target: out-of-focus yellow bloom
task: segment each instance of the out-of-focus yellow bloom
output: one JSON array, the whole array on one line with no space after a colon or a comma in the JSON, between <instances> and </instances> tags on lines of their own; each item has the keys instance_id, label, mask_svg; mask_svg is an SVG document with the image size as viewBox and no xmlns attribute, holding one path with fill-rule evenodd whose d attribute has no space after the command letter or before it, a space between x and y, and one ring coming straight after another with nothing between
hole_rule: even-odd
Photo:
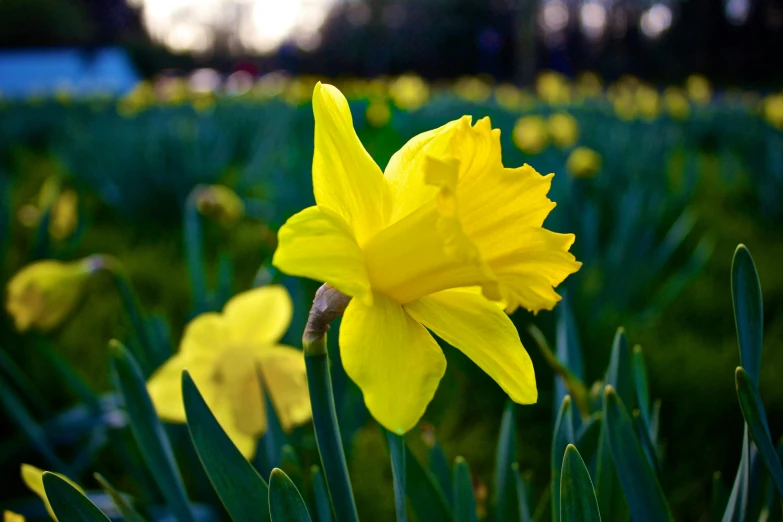
<instances>
[{"instance_id":1,"label":"out-of-focus yellow bloom","mask_svg":"<svg viewBox=\"0 0 783 522\"><path fill-rule=\"evenodd\" d=\"M257 80L252 88L252 96L258 100L265 101L280 96L286 91L291 79L285 74L281 72L272 72L261 77Z\"/></svg>"},{"instance_id":2,"label":"out-of-focus yellow bloom","mask_svg":"<svg viewBox=\"0 0 783 522\"><path fill-rule=\"evenodd\" d=\"M546 71L539 74L536 80L536 91L540 99L552 104L564 104L570 102L570 87L565 77L558 73L551 71Z\"/></svg>"},{"instance_id":3,"label":"out-of-focus yellow bloom","mask_svg":"<svg viewBox=\"0 0 783 522\"><path fill-rule=\"evenodd\" d=\"M391 99L398 108L409 111L414 111L420 108L428 99L430 94L430 90L426 81L416 75L410 74L406 74L397 78L390 83L388 89Z\"/></svg>"},{"instance_id":4,"label":"out-of-focus yellow bloom","mask_svg":"<svg viewBox=\"0 0 783 522\"><path fill-rule=\"evenodd\" d=\"M636 103L639 115L643 118L649 120L654 120L660 115L660 97L658 91L654 88L647 85L640 85L636 90L635 95Z\"/></svg>"},{"instance_id":5,"label":"out-of-focus yellow bloom","mask_svg":"<svg viewBox=\"0 0 783 522\"><path fill-rule=\"evenodd\" d=\"M548 144L548 135L547 126L544 120L539 116L525 116L517 120L513 131L512 138L515 145L522 151L528 154L537 154L544 150Z\"/></svg>"},{"instance_id":6,"label":"out-of-focus yellow bloom","mask_svg":"<svg viewBox=\"0 0 783 522\"><path fill-rule=\"evenodd\" d=\"M380 128L388 124L392 116L390 107L386 101L380 100L373 100L367 107L365 115L368 123L373 127Z\"/></svg>"},{"instance_id":7,"label":"out-of-focus yellow bloom","mask_svg":"<svg viewBox=\"0 0 783 522\"><path fill-rule=\"evenodd\" d=\"M7 291L6 309L14 320L16 329L22 332L32 328L45 331L55 328L75 309L82 297L85 284L91 274L103 266L102 259L96 255L76 261L66 262L51 260L38 261L26 266L12 277L8 284Z\"/></svg>"},{"instance_id":8,"label":"out-of-focus yellow bloom","mask_svg":"<svg viewBox=\"0 0 783 522\"><path fill-rule=\"evenodd\" d=\"M46 494L43 482L43 475L44 471L34 466L27 464L21 464L21 477L26 486L44 502L47 512L54 521L58 520L52 509ZM66 481L80 492L85 493L82 488L67 477L58 473L54 473L59 477Z\"/></svg>"},{"instance_id":9,"label":"out-of-focus yellow bloom","mask_svg":"<svg viewBox=\"0 0 783 522\"><path fill-rule=\"evenodd\" d=\"M687 78L686 85L686 89L691 100L698 105L706 105L711 100L712 94L712 89L710 83L705 76L694 74Z\"/></svg>"},{"instance_id":10,"label":"out-of-focus yellow bloom","mask_svg":"<svg viewBox=\"0 0 783 522\"><path fill-rule=\"evenodd\" d=\"M592 177L600 170L602 162L601 156L595 151L587 147L580 146L574 149L570 154L567 160L566 167L567 171L574 177L581 178L587 178Z\"/></svg>"},{"instance_id":11,"label":"out-of-focus yellow bloom","mask_svg":"<svg viewBox=\"0 0 783 522\"><path fill-rule=\"evenodd\" d=\"M193 93L190 98L191 104L196 111L201 112L211 112L214 108L216 104L216 98L214 94L215 93L208 92L204 93Z\"/></svg>"},{"instance_id":12,"label":"out-of-focus yellow bloom","mask_svg":"<svg viewBox=\"0 0 783 522\"><path fill-rule=\"evenodd\" d=\"M773 95L769 95L764 101L763 113L766 120L773 126L779 129L783 130L783 94L775 94Z\"/></svg>"},{"instance_id":13,"label":"out-of-focus yellow bloom","mask_svg":"<svg viewBox=\"0 0 783 522\"><path fill-rule=\"evenodd\" d=\"M309 101L310 95L313 87L317 81L317 78L306 76L301 76L291 80L286 86L283 96L283 98L289 105L298 106Z\"/></svg>"},{"instance_id":14,"label":"out-of-focus yellow bloom","mask_svg":"<svg viewBox=\"0 0 783 522\"><path fill-rule=\"evenodd\" d=\"M621 120L628 121L634 120L638 114L638 109L633 92L626 88L620 88L612 97L611 99L615 113Z\"/></svg>"},{"instance_id":15,"label":"out-of-focus yellow bloom","mask_svg":"<svg viewBox=\"0 0 783 522\"><path fill-rule=\"evenodd\" d=\"M515 111L520 109L525 99L522 91L513 84L504 83L495 88L494 95L495 99L499 106L509 111Z\"/></svg>"},{"instance_id":16,"label":"out-of-focus yellow bloom","mask_svg":"<svg viewBox=\"0 0 783 522\"><path fill-rule=\"evenodd\" d=\"M58 176L50 176L44 183L39 192L37 205L29 204L23 205L20 209L17 216L22 225L31 228L36 227L40 222L42 215L49 209L49 235L56 240L62 240L72 235L78 225L78 195L74 190L70 189L61 190L61 185Z\"/></svg>"},{"instance_id":17,"label":"out-of-focus yellow bloom","mask_svg":"<svg viewBox=\"0 0 783 522\"><path fill-rule=\"evenodd\" d=\"M664 91L663 97L664 99L664 104L669 115L675 119L680 120L684 120L690 115L690 104L687 95L682 89L675 87L667 87Z\"/></svg>"},{"instance_id":18,"label":"out-of-focus yellow bloom","mask_svg":"<svg viewBox=\"0 0 783 522\"><path fill-rule=\"evenodd\" d=\"M187 325L178 352L151 376L147 386L158 415L168 422L185 423L186 419L181 388L181 376L184 369L188 370L215 417L239 450L249 459L254 455L257 439L268 429L264 393L268 393L283 428L287 430L312 419L303 353L294 348L277 344L289 326L293 308L289 294L283 286L269 285L238 294L227 303L222 313L206 313L198 316ZM263 386L259 379L259 372L263 379Z\"/></svg>"},{"instance_id":19,"label":"out-of-focus yellow bloom","mask_svg":"<svg viewBox=\"0 0 783 522\"><path fill-rule=\"evenodd\" d=\"M190 94L187 82L182 78L164 78L157 79L154 87L157 100L162 104L167 105L181 105L187 102Z\"/></svg>"},{"instance_id":20,"label":"out-of-focus yellow bloom","mask_svg":"<svg viewBox=\"0 0 783 522\"><path fill-rule=\"evenodd\" d=\"M195 203L199 212L207 218L215 220L223 226L228 227L235 225L244 215L244 204L241 198L231 189L223 185L201 185L195 188Z\"/></svg>"},{"instance_id":21,"label":"out-of-focus yellow bloom","mask_svg":"<svg viewBox=\"0 0 783 522\"><path fill-rule=\"evenodd\" d=\"M557 147L564 148L571 148L576 142L579 135L579 129L576 119L568 113L561 112L554 114L549 118L547 123L549 135L552 141Z\"/></svg>"},{"instance_id":22,"label":"out-of-focus yellow bloom","mask_svg":"<svg viewBox=\"0 0 783 522\"><path fill-rule=\"evenodd\" d=\"M553 288L581 266L568 251L575 238L572 234L557 234L541 227L554 204L547 197L552 175L542 176L531 167L504 168L501 158L500 133L486 117L472 126L469 115L414 137L390 159L384 174L363 147L353 127L348 103L336 87L318 84L313 94L315 125L313 182L316 204L291 217L281 229L273 264L285 273L326 282L352 298L343 317L340 330L341 357L346 372L361 389L369 411L384 427L398 434L409 431L420 420L445 371L446 359L429 330L465 353L488 374L518 403L532 403L538 399L533 368L516 330L501 306L511 311L521 306L534 311L553 308L560 298Z\"/></svg>"},{"instance_id":23,"label":"out-of-focus yellow bloom","mask_svg":"<svg viewBox=\"0 0 783 522\"><path fill-rule=\"evenodd\" d=\"M489 84L480 78L469 76L458 78L453 87L456 95L461 98L468 101L478 103L486 101L492 93L492 89Z\"/></svg>"},{"instance_id":24,"label":"out-of-focus yellow bloom","mask_svg":"<svg viewBox=\"0 0 783 522\"><path fill-rule=\"evenodd\" d=\"M7 510L3 512L3 522L25 522L25 518L21 515Z\"/></svg>"},{"instance_id":25,"label":"out-of-focus yellow bloom","mask_svg":"<svg viewBox=\"0 0 783 522\"><path fill-rule=\"evenodd\" d=\"M151 83L147 81L143 81L138 83L130 93L118 101L117 106L117 111L121 116L130 118L134 116L138 113L156 102L155 92Z\"/></svg>"},{"instance_id":26,"label":"out-of-focus yellow bloom","mask_svg":"<svg viewBox=\"0 0 783 522\"><path fill-rule=\"evenodd\" d=\"M577 90L580 95L585 98L595 98L601 96L603 89L603 85L600 77L595 73L587 71L579 75L576 84Z\"/></svg>"}]
</instances>

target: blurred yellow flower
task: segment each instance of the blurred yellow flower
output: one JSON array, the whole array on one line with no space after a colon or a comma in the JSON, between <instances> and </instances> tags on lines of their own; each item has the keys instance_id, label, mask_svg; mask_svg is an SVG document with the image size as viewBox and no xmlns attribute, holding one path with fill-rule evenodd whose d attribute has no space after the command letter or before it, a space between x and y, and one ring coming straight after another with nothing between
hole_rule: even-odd
<instances>
[{"instance_id":1,"label":"blurred yellow flower","mask_svg":"<svg viewBox=\"0 0 783 522\"><path fill-rule=\"evenodd\" d=\"M71 236L78 225L78 195L74 190L70 189L61 190L59 176L50 176L44 183L39 192L37 205L29 204L23 205L20 209L17 216L20 222L25 226L31 228L38 226L42 217L48 208L49 211L49 235L56 240L62 240Z\"/></svg>"},{"instance_id":2,"label":"blurred yellow flower","mask_svg":"<svg viewBox=\"0 0 783 522\"><path fill-rule=\"evenodd\" d=\"M34 466L27 464L21 464L21 477L26 486L44 502L47 512L54 521L58 520L52 509L46 494L43 482L43 475L44 471ZM67 477L58 473L55 474L63 479L75 488L84 493L82 488Z\"/></svg>"},{"instance_id":3,"label":"blurred yellow flower","mask_svg":"<svg viewBox=\"0 0 783 522\"><path fill-rule=\"evenodd\" d=\"M423 79L418 76L410 74L406 74L399 77L390 83L388 88L391 99L398 108L409 111L414 111L418 109L428 100L430 92L429 86Z\"/></svg>"},{"instance_id":4,"label":"blurred yellow flower","mask_svg":"<svg viewBox=\"0 0 783 522\"><path fill-rule=\"evenodd\" d=\"M570 154L567 160L566 167L567 171L574 177L579 178L587 178L592 177L600 170L602 162L601 156L595 151L589 148L581 146L574 149Z\"/></svg>"},{"instance_id":5,"label":"blurred yellow flower","mask_svg":"<svg viewBox=\"0 0 783 522\"><path fill-rule=\"evenodd\" d=\"M190 100L191 104L197 112L206 113L210 112L216 107L216 98L214 93L209 92L207 93L191 93Z\"/></svg>"},{"instance_id":6,"label":"blurred yellow flower","mask_svg":"<svg viewBox=\"0 0 783 522\"><path fill-rule=\"evenodd\" d=\"M151 83L147 81L143 81L138 83L130 93L119 100L117 104L117 111L121 116L130 118L134 116L138 113L156 102L156 98L154 89Z\"/></svg>"},{"instance_id":7,"label":"blurred yellow flower","mask_svg":"<svg viewBox=\"0 0 783 522\"><path fill-rule=\"evenodd\" d=\"M97 256L91 256L78 261L64 262L53 260L38 261L26 266L12 277L8 284L7 290L6 309L14 320L16 329L22 332L32 328L45 331L55 328L75 309L82 297L85 284L91 274L103 266L101 258Z\"/></svg>"},{"instance_id":8,"label":"blurred yellow flower","mask_svg":"<svg viewBox=\"0 0 783 522\"><path fill-rule=\"evenodd\" d=\"M763 111L765 119L773 126L779 129L783 130L783 94L775 94L773 95L769 95L764 101Z\"/></svg>"},{"instance_id":9,"label":"blurred yellow flower","mask_svg":"<svg viewBox=\"0 0 783 522\"><path fill-rule=\"evenodd\" d=\"M576 82L576 87L579 94L585 98L595 98L600 96L603 91L603 85L600 77L595 73L587 71L579 75Z\"/></svg>"},{"instance_id":10,"label":"blurred yellow flower","mask_svg":"<svg viewBox=\"0 0 783 522\"><path fill-rule=\"evenodd\" d=\"M158 414L165 421L184 423L186 419L181 388L182 370L188 370L215 417L237 447L249 459L255 454L257 439L267 431L267 419L264 393L268 393L283 428L288 430L311 419L311 412L303 354L299 349L277 344L290 324L293 306L288 292L281 285L269 285L238 294L227 303L222 313L207 313L199 315L187 325L180 346L180 351L160 367L150 378L147 387ZM259 379L259 373L263 378L263 386Z\"/></svg>"},{"instance_id":11,"label":"blurred yellow flower","mask_svg":"<svg viewBox=\"0 0 783 522\"><path fill-rule=\"evenodd\" d=\"M703 75L693 74L687 78L686 85L686 89L691 100L696 104L703 105L708 104L712 96L712 89L710 83Z\"/></svg>"},{"instance_id":12,"label":"blurred yellow flower","mask_svg":"<svg viewBox=\"0 0 783 522\"><path fill-rule=\"evenodd\" d=\"M408 432L420 420L445 371L446 359L429 330L465 353L488 374L518 403L532 403L538 400L533 367L514 326L501 307L511 311L521 306L533 311L553 308L560 298L553 288L581 266L568 251L575 238L572 234L558 234L542 228L543 221L555 204L546 197L553 175L542 176L528 165L513 169L502 166L499 131L485 118L472 125L469 115L414 137L390 159L384 174L363 147L354 129L348 103L336 87L318 84L313 94L315 125L313 181L316 204L289 219L281 229L273 264L283 272L326 282L352 298L344 314L340 329L341 358L346 372L361 389L369 411L386 428L396 433Z\"/></svg>"},{"instance_id":13,"label":"blurred yellow flower","mask_svg":"<svg viewBox=\"0 0 783 522\"><path fill-rule=\"evenodd\" d=\"M207 218L215 220L223 226L228 227L235 225L244 215L244 204L241 198L231 189L223 185L200 185L195 188L195 203L199 212Z\"/></svg>"},{"instance_id":14,"label":"blurred yellow flower","mask_svg":"<svg viewBox=\"0 0 783 522\"><path fill-rule=\"evenodd\" d=\"M551 71L546 71L539 74L536 80L536 91L540 99L552 104L564 104L570 102L570 87L565 77L558 73Z\"/></svg>"},{"instance_id":15,"label":"blurred yellow flower","mask_svg":"<svg viewBox=\"0 0 783 522\"><path fill-rule=\"evenodd\" d=\"M532 107L534 100L531 94L518 88L514 84L504 83L495 88L494 96L499 106L509 111L515 111Z\"/></svg>"},{"instance_id":16,"label":"blurred yellow flower","mask_svg":"<svg viewBox=\"0 0 783 522\"><path fill-rule=\"evenodd\" d=\"M23 516L13 512L7 510L3 512L3 522L25 522L25 518Z\"/></svg>"},{"instance_id":17,"label":"blurred yellow flower","mask_svg":"<svg viewBox=\"0 0 783 522\"><path fill-rule=\"evenodd\" d=\"M478 103L486 101L490 96L492 92L490 85L480 78L476 77L467 76L457 79L454 85L454 91L457 96L465 100Z\"/></svg>"},{"instance_id":18,"label":"blurred yellow flower","mask_svg":"<svg viewBox=\"0 0 783 522\"><path fill-rule=\"evenodd\" d=\"M635 98L630 90L622 87L613 98L612 102L615 113L622 121L632 121L638 116L638 109Z\"/></svg>"},{"instance_id":19,"label":"blurred yellow flower","mask_svg":"<svg viewBox=\"0 0 783 522\"><path fill-rule=\"evenodd\" d=\"M549 135L552 141L557 147L564 148L570 148L575 144L579 136L579 129L576 119L568 113L561 112L551 115L547 123Z\"/></svg>"},{"instance_id":20,"label":"blurred yellow flower","mask_svg":"<svg viewBox=\"0 0 783 522\"><path fill-rule=\"evenodd\" d=\"M368 123L373 127L380 128L388 124L392 116L390 107L387 102L380 100L373 100L367 107L365 115Z\"/></svg>"},{"instance_id":21,"label":"blurred yellow flower","mask_svg":"<svg viewBox=\"0 0 783 522\"><path fill-rule=\"evenodd\" d=\"M660 115L660 97L658 91L653 87L646 85L640 85L635 92L636 103L639 115L646 120L654 120Z\"/></svg>"},{"instance_id":22,"label":"blurred yellow flower","mask_svg":"<svg viewBox=\"0 0 783 522\"><path fill-rule=\"evenodd\" d=\"M548 135L546 123L540 116L525 116L516 121L512 134L512 138L515 145L522 151L528 154L537 154L544 150L548 144Z\"/></svg>"},{"instance_id":23,"label":"blurred yellow flower","mask_svg":"<svg viewBox=\"0 0 783 522\"><path fill-rule=\"evenodd\" d=\"M664 99L664 104L669 115L675 119L680 120L684 120L690 115L690 104L687 95L682 89L675 87L667 87L664 91L663 97Z\"/></svg>"}]
</instances>

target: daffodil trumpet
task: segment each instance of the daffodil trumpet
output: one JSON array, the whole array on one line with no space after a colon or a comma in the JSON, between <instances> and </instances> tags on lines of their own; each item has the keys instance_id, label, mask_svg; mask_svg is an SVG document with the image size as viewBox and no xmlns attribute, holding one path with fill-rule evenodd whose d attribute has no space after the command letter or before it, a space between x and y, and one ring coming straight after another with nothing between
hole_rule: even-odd
<instances>
[{"instance_id":1,"label":"daffodil trumpet","mask_svg":"<svg viewBox=\"0 0 783 522\"><path fill-rule=\"evenodd\" d=\"M311 308L303 336L303 346L315 435L328 490L337 520L351 522L358 521L358 514L355 503L339 428L330 373L327 346L327 333L331 322L342 315L351 299L336 289L324 284L318 290Z\"/></svg>"}]
</instances>

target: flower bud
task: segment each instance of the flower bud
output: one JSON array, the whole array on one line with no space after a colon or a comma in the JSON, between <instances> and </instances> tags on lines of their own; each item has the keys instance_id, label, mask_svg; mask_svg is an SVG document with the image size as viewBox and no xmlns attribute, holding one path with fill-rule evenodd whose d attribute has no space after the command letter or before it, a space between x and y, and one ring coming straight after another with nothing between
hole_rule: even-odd
<instances>
[{"instance_id":1,"label":"flower bud","mask_svg":"<svg viewBox=\"0 0 783 522\"><path fill-rule=\"evenodd\" d=\"M567 160L566 167L569 173L576 178L587 178L592 177L600 170L602 161L601 156L593 150L586 147L578 147L572 151Z\"/></svg>"},{"instance_id":2,"label":"flower bud","mask_svg":"<svg viewBox=\"0 0 783 522\"><path fill-rule=\"evenodd\" d=\"M222 185L208 185L199 187L198 186L195 198L196 206L199 212L206 217L214 220L227 227L233 226L244 216L244 204L240 197L231 189Z\"/></svg>"}]
</instances>

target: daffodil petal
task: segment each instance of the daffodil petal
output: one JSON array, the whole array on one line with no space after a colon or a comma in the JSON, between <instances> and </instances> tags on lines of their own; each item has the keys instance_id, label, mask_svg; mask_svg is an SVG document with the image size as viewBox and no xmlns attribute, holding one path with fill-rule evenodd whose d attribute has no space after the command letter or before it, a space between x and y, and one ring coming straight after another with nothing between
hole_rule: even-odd
<instances>
[{"instance_id":1,"label":"daffodil petal","mask_svg":"<svg viewBox=\"0 0 783 522\"><path fill-rule=\"evenodd\" d=\"M26 486L44 502L47 512L54 521L58 520L52 509L47 496L43 482L43 475L44 471L36 467L29 464L22 464L20 470L22 479ZM80 492L84 493L84 490L70 479L62 474L54 473L59 477L63 479Z\"/></svg>"},{"instance_id":2,"label":"daffodil petal","mask_svg":"<svg viewBox=\"0 0 783 522\"><path fill-rule=\"evenodd\" d=\"M364 148L355 132L348 103L340 91L334 87L319 82L315 87L313 95L313 108L315 119L315 145L312 171L314 193L317 204L339 213L352 228L357 242L361 245L383 227L389 208L388 188L380 169Z\"/></svg>"},{"instance_id":3,"label":"daffodil petal","mask_svg":"<svg viewBox=\"0 0 783 522\"><path fill-rule=\"evenodd\" d=\"M358 298L368 303L372 301L371 285L366 270L363 255L347 224L339 215L318 207L310 207L291 217L281 228L278 235L278 247L273 258L273 265L287 274L309 278L328 283L347 295Z\"/></svg>"},{"instance_id":4,"label":"daffodil petal","mask_svg":"<svg viewBox=\"0 0 783 522\"><path fill-rule=\"evenodd\" d=\"M214 400L216 389L212 382L212 376L215 358L202 356L194 356L180 352L174 355L152 374L147 382L147 390L159 417L167 422L178 423L186 423L186 418L181 387L182 371L188 370L205 399L208 403Z\"/></svg>"},{"instance_id":5,"label":"daffodil petal","mask_svg":"<svg viewBox=\"0 0 783 522\"><path fill-rule=\"evenodd\" d=\"M507 315L495 304L473 290L454 289L439 292L404 305L406 312L437 335L464 353L497 382L513 401L524 405L537 402L537 393L534 370L531 359L522 345L515 327Z\"/></svg>"},{"instance_id":6,"label":"daffodil petal","mask_svg":"<svg viewBox=\"0 0 783 522\"><path fill-rule=\"evenodd\" d=\"M198 353L205 354L211 354L222 349L226 346L226 342L230 337L230 329L225 319L221 314L213 312L208 312L197 316L186 325L183 335L180 347L181 353L194 354Z\"/></svg>"},{"instance_id":7,"label":"daffodil petal","mask_svg":"<svg viewBox=\"0 0 783 522\"><path fill-rule=\"evenodd\" d=\"M426 157L430 156L438 158L449 155L451 138L454 132L463 121L469 122L470 117L466 116L460 120L456 120L440 127L420 134L412 138L398 151L394 154L387 165L384 174L388 182L392 198L392 211L390 219L390 224L398 221L434 198L438 192L438 188L426 182L423 167Z\"/></svg>"},{"instance_id":8,"label":"daffodil petal","mask_svg":"<svg viewBox=\"0 0 783 522\"><path fill-rule=\"evenodd\" d=\"M375 419L386 428L395 433L402 434L413 428L420 419L433 396L446 369L446 360L439 346L425 328L406 314L401 305L382 295L376 295L371 307L353 299L346 310L340 327L340 343L342 362L347 374L362 390L367 407Z\"/></svg>"},{"instance_id":9,"label":"daffodil petal","mask_svg":"<svg viewBox=\"0 0 783 522\"><path fill-rule=\"evenodd\" d=\"M294 427L309 421L312 417L303 351L287 346L275 346L266 348L257 355L264 380L265 390L269 395L284 430L289 431Z\"/></svg>"},{"instance_id":10,"label":"daffodil petal","mask_svg":"<svg viewBox=\"0 0 783 522\"><path fill-rule=\"evenodd\" d=\"M231 299L224 308L224 318L228 325L235 343L250 344L260 346L266 346L275 343L280 340L290 325L293 309L293 303L287 290L282 285L269 285L241 293Z\"/></svg>"}]
</instances>

